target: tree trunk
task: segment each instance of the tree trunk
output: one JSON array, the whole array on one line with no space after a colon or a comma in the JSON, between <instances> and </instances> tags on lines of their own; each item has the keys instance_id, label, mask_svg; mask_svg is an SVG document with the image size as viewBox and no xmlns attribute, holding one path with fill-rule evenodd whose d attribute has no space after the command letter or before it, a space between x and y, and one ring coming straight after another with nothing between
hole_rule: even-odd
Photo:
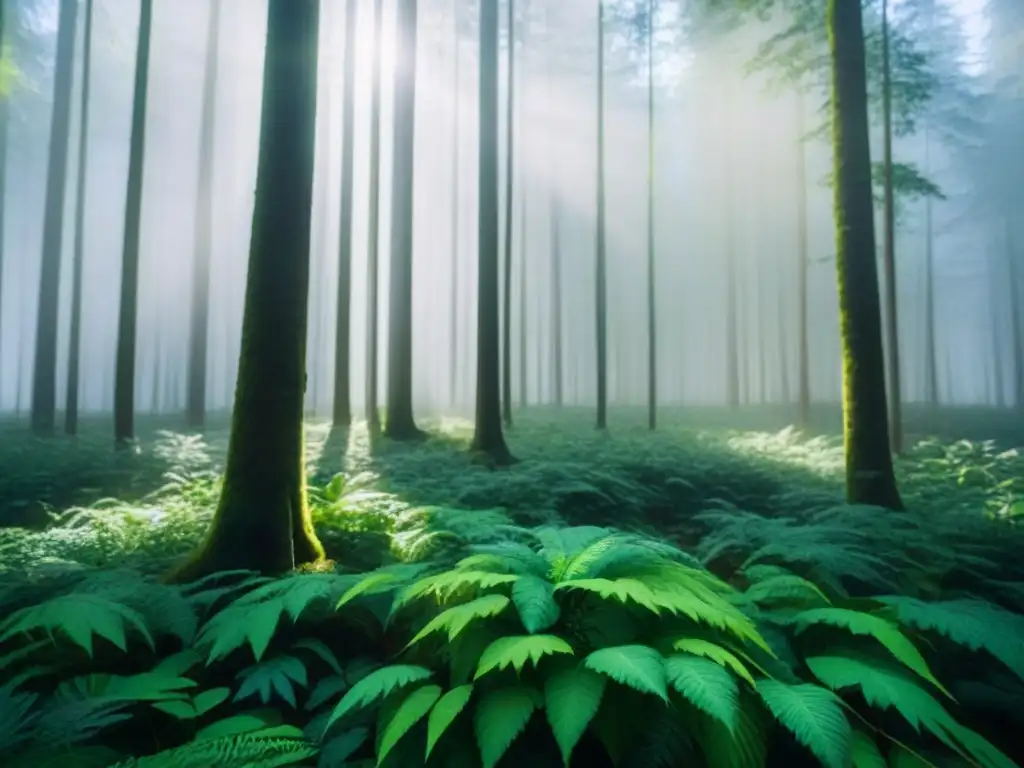
<instances>
[{"instance_id":1,"label":"tree trunk","mask_svg":"<svg viewBox=\"0 0 1024 768\"><path fill-rule=\"evenodd\" d=\"M42 435L52 434L55 428L56 410L56 372L60 287L68 152L70 136L70 116L72 96L77 10L78 0L60 0L58 34L44 214L31 413L32 431Z\"/></svg>"},{"instance_id":2,"label":"tree trunk","mask_svg":"<svg viewBox=\"0 0 1024 768\"><path fill-rule=\"evenodd\" d=\"M552 322L552 372L554 405L561 407L564 403L564 366L562 316L562 268L561 237L561 203L556 190L552 193L551 208L551 300Z\"/></svg>"},{"instance_id":3,"label":"tree trunk","mask_svg":"<svg viewBox=\"0 0 1024 768\"><path fill-rule=\"evenodd\" d=\"M5 240L5 222L7 163L9 136L9 98L0 98L0 360L2 360L2 335L3 299ZM7 48L4 30L4 12L7 0L0 0L0 57L6 54Z\"/></svg>"},{"instance_id":4,"label":"tree trunk","mask_svg":"<svg viewBox=\"0 0 1024 768\"><path fill-rule=\"evenodd\" d=\"M397 11L398 44L396 50L394 94L394 144L392 166L391 267L390 272L387 410L386 435L392 439L414 439L424 436L414 421L412 396L413 382L412 338L413 254L415 115L417 52L417 0L399 0Z\"/></svg>"},{"instance_id":5,"label":"tree trunk","mask_svg":"<svg viewBox=\"0 0 1024 768\"><path fill-rule=\"evenodd\" d=\"M453 23L453 52L454 78L452 108L453 124L451 153L452 165L452 205L450 227L451 254L449 337L449 407L454 408L457 402L458 358L459 266L459 240L460 166L459 159L461 109L460 108L461 87L460 70L460 39L459 16L460 0L453 0L453 6L451 11Z\"/></svg>"},{"instance_id":6,"label":"tree trunk","mask_svg":"<svg viewBox=\"0 0 1024 768\"><path fill-rule=\"evenodd\" d=\"M937 320L935 301L934 256L935 237L934 233L933 204L930 197L925 198L926 251L925 258L926 273L925 279L925 401L931 407L938 406L939 394L937 364L937 344L935 328ZM928 152L929 137L926 129L926 156ZM926 160L926 174L930 170Z\"/></svg>"},{"instance_id":7,"label":"tree trunk","mask_svg":"<svg viewBox=\"0 0 1024 768\"><path fill-rule=\"evenodd\" d=\"M1024 307L1021 303L1021 277L1018 270L1013 232L1013 223L1008 217L1005 223L1005 242L1007 265L1007 274L1010 296L1011 332L1012 336L1014 368L1014 404L1019 409L1024 409L1024 330L1022 330L1022 313Z\"/></svg>"},{"instance_id":8,"label":"tree trunk","mask_svg":"<svg viewBox=\"0 0 1024 768\"><path fill-rule=\"evenodd\" d=\"M519 302L519 402L521 410L528 406L528 332L527 287L528 265L527 224L528 202L527 191L524 187L521 197L520 225Z\"/></svg>"},{"instance_id":9,"label":"tree trunk","mask_svg":"<svg viewBox=\"0 0 1024 768\"><path fill-rule=\"evenodd\" d=\"M80 100L80 124L78 148L78 176L76 186L76 202L74 222L74 242L72 282L72 300L70 324L66 403L64 418L64 432L69 435L77 434L78 425L82 290L82 276L84 256L84 228L87 174L88 170L88 133L93 13L93 0L86 0L85 11L82 77Z\"/></svg>"},{"instance_id":10,"label":"tree trunk","mask_svg":"<svg viewBox=\"0 0 1024 768\"><path fill-rule=\"evenodd\" d=\"M513 422L511 403L512 396L511 377L511 301L513 225L515 133L515 0L507 0L508 72L507 87L506 134L506 166L504 212L504 241L502 323L502 418L506 427L511 427Z\"/></svg>"},{"instance_id":11,"label":"tree trunk","mask_svg":"<svg viewBox=\"0 0 1024 768\"><path fill-rule=\"evenodd\" d=\"M654 142L655 110L653 43L654 27L655 0L649 0L648 5L649 26L647 38L648 78L647 86L648 94L648 154L647 204L647 292L648 368L648 429L655 430L657 423L657 351L656 302L655 197L655 146Z\"/></svg>"},{"instance_id":12,"label":"tree trunk","mask_svg":"<svg viewBox=\"0 0 1024 768\"><path fill-rule=\"evenodd\" d=\"M727 153L725 161L725 236L726 282L726 403L729 408L736 408L740 403L740 368L738 286L737 248L735 240L734 197L733 159L731 153ZM728 87L725 94L726 124L732 124L732 89ZM748 383L750 378L744 377Z\"/></svg>"},{"instance_id":13,"label":"tree trunk","mask_svg":"<svg viewBox=\"0 0 1024 768\"><path fill-rule=\"evenodd\" d=\"M379 276L379 211L381 81L381 56L373 55L370 138L370 162L367 273L367 324L365 408L369 431L373 433L379 431L380 422L377 401L378 388ZM374 0L374 52L380 52L382 43L382 26L383 0Z\"/></svg>"},{"instance_id":14,"label":"tree trunk","mask_svg":"<svg viewBox=\"0 0 1024 768\"><path fill-rule=\"evenodd\" d=\"M475 427L471 450L496 467L515 462L505 442L502 429L500 379L499 288L499 213L498 190L499 181L498 100L498 51L499 25L497 1L481 3L480 16L479 131L478 144L478 249L477 346L477 366Z\"/></svg>"},{"instance_id":15,"label":"tree trunk","mask_svg":"<svg viewBox=\"0 0 1024 768\"><path fill-rule=\"evenodd\" d=\"M198 184L191 306L186 416L189 426L202 427L205 420L210 297L210 270L213 230L213 167L215 160L216 97L219 63L219 40L221 0L212 0L209 6L206 46L200 140Z\"/></svg>"},{"instance_id":16,"label":"tree trunk","mask_svg":"<svg viewBox=\"0 0 1024 768\"><path fill-rule=\"evenodd\" d=\"M798 345L798 392L799 422L801 427L806 430L810 425L810 411L811 407L808 276L810 259L808 239L808 205L805 127L805 104L802 92L798 90L797 115L798 144L797 149L797 267L798 325L799 340Z\"/></svg>"},{"instance_id":17,"label":"tree trunk","mask_svg":"<svg viewBox=\"0 0 1024 768\"><path fill-rule=\"evenodd\" d=\"M324 556L313 529L306 500L302 411L310 262L310 235L316 118L319 0L269 0L259 156L238 379L221 500L203 545L172 578L187 582L216 571L244 569L275 575Z\"/></svg>"},{"instance_id":18,"label":"tree trunk","mask_svg":"<svg viewBox=\"0 0 1024 768\"><path fill-rule=\"evenodd\" d=\"M140 17L134 88L124 234L115 377L114 431L116 445L124 447L134 436L135 384L139 262L140 256L141 211L145 150L146 114L152 21L152 0L142 0Z\"/></svg>"},{"instance_id":19,"label":"tree trunk","mask_svg":"<svg viewBox=\"0 0 1024 768\"><path fill-rule=\"evenodd\" d=\"M885 301L887 318L887 362L889 389L888 393L890 444L893 451L898 454L902 453L903 447L902 414L901 410L902 398L899 344L899 320L898 315L895 258L895 206L892 170L892 93L889 30L888 0L883 0L882 7L883 124L884 207L885 243L883 259L885 274Z\"/></svg>"},{"instance_id":20,"label":"tree trunk","mask_svg":"<svg viewBox=\"0 0 1024 768\"><path fill-rule=\"evenodd\" d=\"M903 509L895 480L888 431L884 360L876 262L865 60L862 11L858 0L829 0L828 16L832 77L836 258L843 360L843 403L846 464L846 493L848 502Z\"/></svg>"},{"instance_id":21,"label":"tree trunk","mask_svg":"<svg viewBox=\"0 0 1024 768\"><path fill-rule=\"evenodd\" d=\"M351 422L350 366L352 239L354 169L354 127L357 24L357 0L347 0L345 20L342 146L342 177L341 181L337 300L333 408L333 423L335 427L347 427Z\"/></svg>"},{"instance_id":22,"label":"tree trunk","mask_svg":"<svg viewBox=\"0 0 1024 768\"><path fill-rule=\"evenodd\" d=\"M596 319L596 355L597 367L596 374L597 404L596 425L599 430L607 429L607 311L606 266L604 129L605 110L604 71L604 0L598 0L598 44L597 67L598 92L597 99L597 185L596 238L596 295L595 299Z\"/></svg>"}]
</instances>

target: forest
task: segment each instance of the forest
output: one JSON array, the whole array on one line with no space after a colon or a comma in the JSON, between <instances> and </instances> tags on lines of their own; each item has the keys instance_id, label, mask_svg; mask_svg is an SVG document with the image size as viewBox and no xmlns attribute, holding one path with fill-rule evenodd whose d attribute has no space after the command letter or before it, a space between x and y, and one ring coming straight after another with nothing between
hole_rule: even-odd
<instances>
[{"instance_id":1,"label":"forest","mask_svg":"<svg viewBox=\"0 0 1024 768\"><path fill-rule=\"evenodd\" d=\"M1023 764L1024 620L1024 4L1019 0L0 0L0 763L6 768L512 768L813 768L1012 768Z\"/></svg>"}]
</instances>

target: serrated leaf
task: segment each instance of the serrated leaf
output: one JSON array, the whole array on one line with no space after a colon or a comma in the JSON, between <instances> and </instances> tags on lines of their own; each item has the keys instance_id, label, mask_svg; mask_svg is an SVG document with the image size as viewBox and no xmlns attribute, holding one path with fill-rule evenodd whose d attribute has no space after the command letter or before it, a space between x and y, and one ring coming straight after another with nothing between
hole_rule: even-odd
<instances>
[{"instance_id":1,"label":"serrated leaf","mask_svg":"<svg viewBox=\"0 0 1024 768\"><path fill-rule=\"evenodd\" d=\"M493 617L505 610L511 601L507 596L498 594L485 595L465 603L451 607L436 616L423 627L407 644L406 648L414 645L435 632L443 630L447 631L449 642L452 642L474 619Z\"/></svg>"},{"instance_id":2,"label":"serrated leaf","mask_svg":"<svg viewBox=\"0 0 1024 768\"><path fill-rule=\"evenodd\" d=\"M788 573L773 576L752 584L743 594L744 599L757 603L769 603L777 601L801 601L805 603L830 605L831 601L814 583L795 574Z\"/></svg>"},{"instance_id":3,"label":"serrated leaf","mask_svg":"<svg viewBox=\"0 0 1024 768\"><path fill-rule=\"evenodd\" d=\"M325 732L341 717L355 708L365 706L386 696L398 688L429 678L432 674L431 670L424 667L412 665L392 665L375 670L358 681L345 694L332 712L325 726Z\"/></svg>"},{"instance_id":4,"label":"serrated leaf","mask_svg":"<svg viewBox=\"0 0 1024 768\"><path fill-rule=\"evenodd\" d=\"M554 625L560 617L560 608L554 597L554 586L547 580L533 575L525 575L513 584L511 596L526 631L531 634L544 631Z\"/></svg>"},{"instance_id":5,"label":"serrated leaf","mask_svg":"<svg viewBox=\"0 0 1024 768\"><path fill-rule=\"evenodd\" d=\"M231 690L227 687L217 687L198 693L193 699L193 704L198 715L205 714L223 702L230 696Z\"/></svg>"},{"instance_id":6,"label":"serrated leaf","mask_svg":"<svg viewBox=\"0 0 1024 768\"><path fill-rule=\"evenodd\" d=\"M271 724L266 717L256 714L243 713L216 721L198 731L194 737L194 741L219 739L246 733L256 732L266 728Z\"/></svg>"},{"instance_id":7,"label":"serrated leaf","mask_svg":"<svg viewBox=\"0 0 1024 768\"><path fill-rule=\"evenodd\" d=\"M444 694L433 707L428 717L426 749L426 759L428 759L437 742L460 713L468 702L473 692L473 684L465 684L451 690Z\"/></svg>"},{"instance_id":8,"label":"serrated leaf","mask_svg":"<svg viewBox=\"0 0 1024 768\"><path fill-rule=\"evenodd\" d=\"M903 635L895 624L880 617L858 611L840 608L819 608L801 612L794 617L798 633L815 624L826 624L845 629L853 634L871 636L883 645L896 659L935 686L948 697L953 697L932 673L923 657L910 640Z\"/></svg>"},{"instance_id":9,"label":"serrated leaf","mask_svg":"<svg viewBox=\"0 0 1024 768\"><path fill-rule=\"evenodd\" d=\"M525 728L537 705L536 692L521 686L493 690L482 697L477 707L474 722L474 727L481 756L483 768L495 768L514 740Z\"/></svg>"},{"instance_id":10,"label":"serrated leaf","mask_svg":"<svg viewBox=\"0 0 1024 768\"><path fill-rule=\"evenodd\" d=\"M757 682L757 691L768 708L778 721L796 736L797 740L811 751L826 768L846 768L851 748L852 729L844 713L840 699L830 690L811 684L788 685L774 680L765 679Z\"/></svg>"},{"instance_id":11,"label":"serrated leaf","mask_svg":"<svg viewBox=\"0 0 1024 768\"><path fill-rule=\"evenodd\" d=\"M550 726L561 753L564 765L569 765L572 752L599 708L604 694L607 678L597 672L583 668L570 668L552 674L547 680L544 687L545 708Z\"/></svg>"},{"instance_id":12,"label":"serrated leaf","mask_svg":"<svg viewBox=\"0 0 1024 768\"><path fill-rule=\"evenodd\" d=\"M494 641L483 651L474 676L474 681L493 669L502 669L511 666L519 673L529 661L536 665L544 656L555 654L573 655L573 649L565 640L553 635L523 635L503 637Z\"/></svg>"},{"instance_id":13,"label":"serrated leaf","mask_svg":"<svg viewBox=\"0 0 1024 768\"><path fill-rule=\"evenodd\" d=\"M404 699L383 731L377 757L377 765L379 766L392 749L405 734L428 713L441 696L442 690L439 686L431 684L421 687L411 693Z\"/></svg>"},{"instance_id":14,"label":"serrated leaf","mask_svg":"<svg viewBox=\"0 0 1024 768\"><path fill-rule=\"evenodd\" d=\"M668 702L667 680L663 657L655 649L641 645L624 645L596 650L588 655L582 663L585 667L641 692L653 694Z\"/></svg>"},{"instance_id":15,"label":"serrated leaf","mask_svg":"<svg viewBox=\"0 0 1024 768\"><path fill-rule=\"evenodd\" d=\"M735 733L738 719L739 691L735 680L726 669L713 661L697 656L680 654L667 658L664 663L668 681L671 686L696 707L722 723L731 733Z\"/></svg>"},{"instance_id":16,"label":"serrated leaf","mask_svg":"<svg viewBox=\"0 0 1024 768\"><path fill-rule=\"evenodd\" d=\"M305 711L312 711L319 707L330 699L346 690L348 685L343 677L336 675L332 675L319 680L308 697L304 707Z\"/></svg>"},{"instance_id":17,"label":"serrated leaf","mask_svg":"<svg viewBox=\"0 0 1024 768\"><path fill-rule=\"evenodd\" d=\"M335 606L335 610L338 610L359 596L369 593L383 586L394 583L397 579L396 573L385 571L379 571L370 574L361 580L346 591L338 601Z\"/></svg>"},{"instance_id":18,"label":"serrated leaf","mask_svg":"<svg viewBox=\"0 0 1024 768\"><path fill-rule=\"evenodd\" d=\"M320 766L332 767L337 766L345 766L348 759L353 754L366 742L370 734L369 727L359 726L342 732L323 743L320 752Z\"/></svg>"},{"instance_id":19,"label":"serrated leaf","mask_svg":"<svg viewBox=\"0 0 1024 768\"><path fill-rule=\"evenodd\" d=\"M718 664L729 669L753 686L755 682L751 674L739 659L728 650L714 643L698 638L687 637L676 640L673 644L673 649L698 656L705 657Z\"/></svg>"}]
</instances>

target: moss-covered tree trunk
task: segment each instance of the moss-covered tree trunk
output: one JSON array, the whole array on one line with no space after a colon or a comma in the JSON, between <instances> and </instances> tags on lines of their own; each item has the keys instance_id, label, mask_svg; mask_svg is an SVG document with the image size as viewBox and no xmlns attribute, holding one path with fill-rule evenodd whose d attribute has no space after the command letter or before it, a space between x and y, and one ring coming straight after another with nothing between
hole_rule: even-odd
<instances>
[{"instance_id":1,"label":"moss-covered tree trunk","mask_svg":"<svg viewBox=\"0 0 1024 768\"><path fill-rule=\"evenodd\" d=\"M78 0L60 0L54 86L54 96L51 119L42 241L42 247L32 392L31 425L36 434L52 434L55 428L56 410L56 373L61 263L62 259L68 152L70 135L70 117L73 81L74 55Z\"/></svg>"},{"instance_id":2,"label":"moss-covered tree trunk","mask_svg":"<svg viewBox=\"0 0 1024 768\"><path fill-rule=\"evenodd\" d=\"M213 176L216 117L216 99L219 63L219 40L221 0L210 0L207 26L206 49L200 134L198 188L196 204L195 237L194 243L186 411L187 424L194 427L201 427L205 420L210 300L210 270L213 228Z\"/></svg>"},{"instance_id":3,"label":"moss-covered tree trunk","mask_svg":"<svg viewBox=\"0 0 1024 768\"><path fill-rule=\"evenodd\" d=\"M478 178L478 285L477 308L477 370L475 428L471 450L495 465L507 465L514 461L504 439L501 415L499 307L499 235L498 169L499 165L498 120L498 44L499 27L497 0L481 3L480 23Z\"/></svg>"},{"instance_id":4,"label":"moss-covered tree trunk","mask_svg":"<svg viewBox=\"0 0 1024 768\"><path fill-rule=\"evenodd\" d=\"M380 150L381 82L381 57L373 56L371 102L368 236L367 255L367 317L365 407L368 426L371 432L379 431L378 391L379 281L379 204ZM381 51L382 35L383 0L374 0L374 51Z\"/></svg>"},{"instance_id":5,"label":"moss-covered tree trunk","mask_svg":"<svg viewBox=\"0 0 1024 768\"><path fill-rule=\"evenodd\" d=\"M342 148L342 176L341 180L338 272L333 405L333 424L337 427L347 427L351 421L350 354L351 316L352 228L353 215L355 74L356 51L357 0L347 0L345 19L343 99Z\"/></svg>"},{"instance_id":6,"label":"moss-covered tree trunk","mask_svg":"<svg viewBox=\"0 0 1024 768\"><path fill-rule=\"evenodd\" d=\"M124 447L134 436L134 425L137 342L138 284L140 256L141 215L145 153L146 123L152 19L152 0L142 0L141 6L136 56L124 232L115 374L114 421L115 445Z\"/></svg>"},{"instance_id":7,"label":"moss-covered tree trunk","mask_svg":"<svg viewBox=\"0 0 1024 768\"><path fill-rule=\"evenodd\" d=\"M76 435L78 426L82 297L86 187L88 168L88 137L93 14L94 6L93 0L86 0L85 11L83 57L81 80L78 155L78 171L76 184L72 273L72 298L70 325L64 432L69 435Z\"/></svg>"},{"instance_id":8,"label":"moss-covered tree trunk","mask_svg":"<svg viewBox=\"0 0 1024 768\"><path fill-rule=\"evenodd\" d=\"M191 580L218 570L247 569L273 575L321 558L323 553L312 526L306 499L302 416L310 259L310 242L317 84L319 0L269 0L260 146L241 345L231 433L221 498L206 539L191 561L174 575L180 580Z\"/></svg>"},{"instance_id":9,"label":"moss-covered tree trunk","mask_svg":"<svg viewBox=\"0 0 1024 768\"><path fill-rule=\"evenodd\" d=\"M902 509L902 503L895 480L889 440L885 376L875 242L862 10L859 0L828 0L828 23L832 71L832 90L837 283L839 296L843 373L844 438L846 458L846 493L848 502Z\"/></svg>"},{"instance_id":10,"label":"moss-covered tree trunk","mask_svg":"<svg viewBox=\"0 0 1024 768\"><path fill-rule=\"evenodd\" d=\"M392 169L391 261L390 266L388 341L387 412L385 435L392 439L415 439L423 434L416 425L413 410L413 352L412 348L413 252L415 116L417 53L417 0L399 0L397 8L397 35L394 92L394 139Z\"/></svg>"}]
</instances>

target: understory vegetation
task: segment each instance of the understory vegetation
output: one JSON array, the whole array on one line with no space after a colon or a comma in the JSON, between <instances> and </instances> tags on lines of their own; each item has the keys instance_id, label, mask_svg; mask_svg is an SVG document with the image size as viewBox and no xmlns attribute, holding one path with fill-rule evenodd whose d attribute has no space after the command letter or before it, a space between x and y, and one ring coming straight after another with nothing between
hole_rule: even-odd
<instances>
[{"instance_id":1,"label":"understory vegetation","mask_svg":"<svg viewBox=\"0 0 1024 768\"><path fill-rule=\"evenodd\" d=\"M922 439L896 466L907 513L844 505L839 440L782 432L691 431L669 424L653 434L627 423L602 436L583 418L538 409L520 417L508 440L522 463L493 472L468 458L469 424L450 420L430 426L430 440L413 446L372 439L358 426L341 433L312 422L307 429L310 504L328 562L278 579L230 571L182 587L162 582L164 573L199 542L216 506L226 429L195 435L159 431L119 456L85 430L73 447L56 441L4 440L3 512L29 524L0 529L0 750L5 768L57 766L164 768L310 766L579 766L755 768L762 766L1013 768L1024 756L1014 732L1024 724L1024 539L1024 456L996 443ZM39 498L63 498L77 486L79 507L35 508Z\"/></svg>"}]
</instances>

